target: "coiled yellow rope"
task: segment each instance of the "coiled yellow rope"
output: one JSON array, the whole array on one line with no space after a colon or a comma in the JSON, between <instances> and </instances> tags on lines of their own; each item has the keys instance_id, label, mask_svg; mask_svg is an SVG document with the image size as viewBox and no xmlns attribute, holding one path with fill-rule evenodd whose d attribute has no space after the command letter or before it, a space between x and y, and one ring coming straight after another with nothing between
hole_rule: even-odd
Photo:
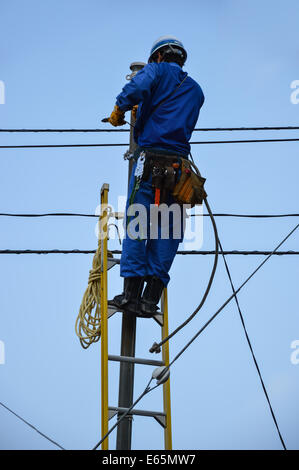
<instances>
[{"instance_id":1,"label":"coiled yellow rope","mask_svg":"<svg viewBox=\"0 0 299 470\"><path fill-rule=\"evenodd\" d=\"M89 272L88 285L83 297L77 319L75 325L75 330L78 337L83 348L86 349L93 343L99 341L101 334L101 314L100 301L101 279L101 241L99 240L98 247L93 259L92 268ZM112 257L112 254L108 252L108 257Z\"/></svg>"},{"instance_id":2,"label":"coiled yellow rope","mask_svg":"<svg viewBox=\"0 0 299 470\"><path fill-rule=\"evenodd\" d=\"M75 329L77 335L83 348L86 349L93 343L99 341L101 334L101 325L100 302L100 290L101 286L100 282L101 274L101 243L99 243L98 248L93 258L92 268L89 272L88 286L83 296L78 316L76 320Z\"/></svg>"}]
</instances>

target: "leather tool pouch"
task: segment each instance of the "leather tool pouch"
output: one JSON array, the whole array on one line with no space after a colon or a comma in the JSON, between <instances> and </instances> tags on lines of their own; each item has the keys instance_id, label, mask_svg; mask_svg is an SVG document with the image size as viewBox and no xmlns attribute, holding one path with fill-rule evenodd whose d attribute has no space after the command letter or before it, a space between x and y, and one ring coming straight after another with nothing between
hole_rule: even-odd
<instances>
[{"instance_id":1,"label":"leather tool pouch","mask_svg":"<svg viewBox=\"0 0 299 470\"><path fill-rule=\"evenodd\" d=\"M152 176L152 186L155 191L159 189L159 204L162 203L167 202L169 194L172 192L178 180L178 170L180 166L180 158L176 156L165 156L165 154L161 154L153 153L146 151L146 161L145 165L142 179L145 181L149 179L150 173Z\"/></svg>"},{"instance_id":2,"label":"leather tool pouch","mask_svg":"<svg viewBox=\"0 0 299 470\"><path fill-rule=\"evenodd\" d=\"M173 196L176 201L180 204L190 204L192 208L195 204L202 204L203 200L207 195L204 189L204 184L206 179L198 175L192 169L190 162L186 159L182 158L181 161L181 175L178 182L175 186L173 190Z\"/></svg>"}]
</instances>

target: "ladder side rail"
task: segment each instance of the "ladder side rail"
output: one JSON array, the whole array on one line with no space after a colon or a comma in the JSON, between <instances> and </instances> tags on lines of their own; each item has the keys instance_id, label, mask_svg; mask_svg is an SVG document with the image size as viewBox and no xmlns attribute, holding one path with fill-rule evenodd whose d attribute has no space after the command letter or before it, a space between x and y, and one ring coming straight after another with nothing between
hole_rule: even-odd
<instances>
[{"instance_id":1,"label":"ladder side rail","mask_svg":"<svg viewBox=\"0 0 299 470\"><path fill-rule=\"evenodd\" d=\"M102 437L107 434L108 430L109 413L108 410L108 319L107 276L107 253L108 231L108 198L109 184L103 184L101 191L101 209L99 233L101 245L101 297L100 301L101 315L101 433ZM108 450L109 443L107 437L102 444L102 450Z\"/></svg>"},{"instance_id":2,"label":"ladder side rail","mask_svg":"<svg viewBox=\"0 0 299 470\"><path fill-rule=\"evenodd\" d=\"M172 450L172 435L171 412L171 406L170 383L170 377L163 385L163 406L164 412L166 416L166 426L164 429L164 444L165 450ZM168 295L167 288L164 288L161 300L161 309L163 313L163 325L161 331L162 335L162 340L169 335L168 316ZM169 341L162 345L162 359L166 367L169 365Z\"/></svg>"}]
</instances>

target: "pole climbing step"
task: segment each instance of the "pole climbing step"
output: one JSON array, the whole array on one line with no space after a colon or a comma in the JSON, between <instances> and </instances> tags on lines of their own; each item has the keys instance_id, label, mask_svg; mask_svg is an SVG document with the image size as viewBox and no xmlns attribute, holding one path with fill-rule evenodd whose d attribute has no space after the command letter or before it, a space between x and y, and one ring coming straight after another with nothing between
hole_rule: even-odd
<instances>
[{"instance_id":1,"label":"pole climbing step","mask_svg":"<svg viewBox=\"0 0 299 470\"><path fill-rule=\"evenodd\" d=\"M109 406L108 401L108 361L119 362L120 366L135 367L135 364L160 367L169 365L169 346L167 341L162 348L162 360L157 360L135 357L135 353L131 355L116 355L108 354L108 319L113 315L120 310L112 306L108 306L108 296L107 298L108 286L107 271L115 266L119 264L119 259L112 258L108 250L108 241L109 217L114 217L113 213L109 214L108 205L108 200L109 184L103 184L101 191L101 209L99 225L99 235L101 238L101 269L100 280L101 287L100 294L101 316L101 427L101 431L102 439L108 432L108 422L116 415L119 417L128 411L133 402L125 406ZM132 415L152 417L164 428L164 447L167 451L172 449L171 414L170 391L170 383L169 379L163 385L163 411L152 411L136 409L132 409L128 414L129 419L131 420ZM161 335L162 341L168 334L168 312L167 289L164 289L161 300L161 311L156 314L153 318L161 328ZM102 441L102 450L108 450L108 436ZM132 351L135 350L135 338L131 338L133 343ZM130 369L131 375L134 381L134 370ZM121 386L119 392L121 396Z\"/></svg>"},{"instance_id":2,"label":"pole climbing step","mask_svg":"<svg viewBox=\"0 0 299 470\"><path fill-rule=\"evenodd\" d=\"M156 419L160 425L164 428L166 428L166 413L162 412L154 411L141 410L137 409L133 409L127 414L130 415L137 415L141 416L152 417ZM120 407L109 407L109 419L113 418L117 413L119 413L123 414L128 411L128 408Z\"/></svg>"}]
</instances>

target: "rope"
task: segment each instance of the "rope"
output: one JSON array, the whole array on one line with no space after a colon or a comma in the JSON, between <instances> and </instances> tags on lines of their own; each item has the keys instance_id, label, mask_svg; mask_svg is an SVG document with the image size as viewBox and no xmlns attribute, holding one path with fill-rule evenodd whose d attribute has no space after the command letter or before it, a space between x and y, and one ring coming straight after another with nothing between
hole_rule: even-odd
<instances>
[{"instance_id":1,"label":"rope","mask_svg":"<svg viewBox=\"0 0 299 470\"><path fill-rule=\"evenodd\" d=\"M79 338L82 347L86 349L93 343L99 341L101 334L100 296L101 285L100 281L101 275L101 243L99 242L97 250L93 258L92 268L89 272L88 285L84 294L76 321L75 328L76 333Z\"/></svg>"},{"instance_id":2,"label":"rope","mask_svg":"<svg viewBox=\"0 0 299 470\"><path fill-rule=\"evenodd\" d=\"M92 344L100 340L101 334L101 315L100 302L101 280L101 237L99 237L98 243L98 247L93 257L92 268L89 272L88 285L84 294L76 321L75 326L75 330L78 337L83 348L86 349ZM112 253L108 251L108 257L113 257Z\"/></svg>"}]
</instances>

